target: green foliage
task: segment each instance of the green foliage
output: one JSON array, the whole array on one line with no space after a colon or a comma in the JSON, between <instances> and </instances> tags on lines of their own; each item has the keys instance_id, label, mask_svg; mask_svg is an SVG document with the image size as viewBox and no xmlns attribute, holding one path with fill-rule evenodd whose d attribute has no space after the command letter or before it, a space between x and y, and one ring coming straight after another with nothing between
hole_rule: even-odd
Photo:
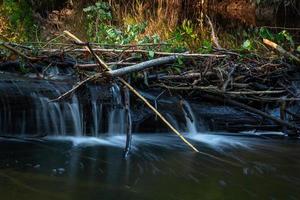
<instances>
[{"instance_id":1,"label":"green foliage","mask_svg":"<svg viewBox=\"0 0 300 200\"><path fill-rule=\"evenodd\" d=\"M34 20L32 14L33 13L30 5L27 1L9 0L3 0L2 5L0 8L0 14L3 14L7 19L9 23L7 28L11 35L8 36L9 39L16 41L22 41L20 42L26 41L32 38L34 34Z\"/></svg>"},{"instance_id":2,"label":"green foliage","mask_svg":"<svg viewBox=\"0 0 300 200\"><path fill-rule=\"evenodd\" d=\"M157 34L151 35L146 34L149 28L147 22L137 23L136 20L130 20L124 21L124 26L119 26L115 25L115 20L113 16L112 10L109 4L102 1L83 9L87 17L88 34L90 42L92 41L104 44L128 44L161 43L161 39ZM285 30L278 32L273 32L266 28L262 27L263 28L250 28L237 31L233 34L224 32L222 34L218 33L220 42L223 47L244 51L260 51L262 46L261 39L264 38L271 40L286 48L291 47L295 50L295 46L293 38L289 32ZM213 45L210 39L210 35L209 31L202 30L200 33L197 25L188 20L184 20L176 29L168 34L168 38L165 42L170 44L159 48L161 51L178 52L185 52L187 51L203 53L211 53L213 50ZM153 47L146 47L149 58L153 58L155 55ZM173 65L180 70L180 63L177 63L178 66ZM261 3L263 1L252 0Z\"/></svg>"},{"instance_id":3,"label":"green foliage","mask_svg":"<svg viewBox=\"0 0 300 200\"><path fill-rule=\"evenodd\" d=\"M87 33L90 38L94 40L92 41L100 42L100 41L105 39L106 37L106 33L109 29L109 25L107 25L111 22L112 18L112 14L111 13L109 4L104 2L98 2L93 5L83 9L83 10L86 14L87 20L87 27L88 25ZM113 33L117 35L117 32ZM110 32L111 35L114 34Z\"/></svg>"},{"instance_id":4,"label":"green foliage","mask_svg":"<svg viewBox=\"0 0 300 200\"><path fill-rule=\"evenodd\" d=\"M294 46L294 41L291 35L285 30L282 31L276 35L276 40L281 43L288 42L293 48Z\"/></svg>"},{"instance_id":5,"label":"green foliage","mask_svg":"<svg viewBox=\"0 0 300 200\"><path fill-rule=\"evenodd\" d=\"M247 41L246 39L242 45L242 49L246 50L250 50L249 51L253 49L253 42L251 40L247 39Z\"/></svg>"},{"instance_id":6,"label":"green foliage","mask_svg":"<svg viewBox=\"0 0 300 200\"><path fill-rule=\"evenodd\" d=\"M93 5L83 9L83 11L87 14L88 24L88 35L90 40L100 43L111 44L118 44L122 45L132 43L137 43L139 44L152 42L157 43L161 40L158 35L148 36L150 35L143 35L147 26L147 23L128 24L123 27L117 28L113 23L113 19L111 9L109 4L104 2L98 2Z\"/></svg>"},{"instance_id":7,"label":"green foliage","mask_svg":"<svg viewBox=\"0 0 300 200\"><path fill-rule=\"evenodd\" d=\"M172 38L168 41L172 44L172 48L177 51L181 51L179 52L185 51L188 49L195 50L199 47L200 43L201 43L197 33L195 24L188 20L184 20L182 24L171 34Z\"/></svg>"},{"instance_id":8,"label":"green foliage","mask_svg":"<svg viewBox=\"0 0 300 200\"><path fill-rule=\"evenodd\" d=\"M183 36L189 39L191 39L195 40L197 37L197 35L195 31L195 28L191 21L187 20L184 20L181 26L181 32Z\"/></svg>"},{"instance_id":9,"label":"green foliage","mask_svg":"<svg viewBox=\"0 0 300 200\"><path fill-rule=\"evenodd\" d=\"M205 40L205 38L202 42L202 45L201 46L198 50L199 52L204 53L208 53L212 52L213 48L213 45L211 41L209 40Z\"/></svg>"},{"instance_id":10,"label":"green foliage","mask_svg":"<svg viewBox=\"0 0 300 200\"><path fill-rule=\"evenodd\" d=\"M270 40L274 40L274 35L266 28L263 27L259 29L259 35L261 38L265 38Z\"/></svg>"},{"instance_id":11,"label":"green foliage","mask_svg":"<svg viewBox=\"0 0 300 200\"><path fill-rule=\"evenodd\" d=\"M150 58L153 58L155 56L155 52L152 50L151 49L148 53Z\"/></svg>"},{"instance_id":12,"label":"green foliage","mask_svg":"<svg viewBox=\"0 0 300 200\"><path fill-rule=\"evenodd\" d=\"M280 32L275 34L270 31L266 28L262 27L259 31L259 35L261 38L265 38L273 41L281 45L288 45L292 47L294 47L294 42L293 38L290 33L285 30L284 30Z\"/></svg>"}]
</instances>

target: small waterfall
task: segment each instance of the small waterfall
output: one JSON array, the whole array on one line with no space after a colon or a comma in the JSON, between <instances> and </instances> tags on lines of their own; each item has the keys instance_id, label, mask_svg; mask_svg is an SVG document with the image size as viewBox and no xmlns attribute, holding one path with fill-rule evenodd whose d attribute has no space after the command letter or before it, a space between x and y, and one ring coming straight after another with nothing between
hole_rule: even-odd
<instances>
[{"instance_id":1,"label":"small waterfall","mask_svg":"<svg viewBox=\"0 0 300 200\"><path fill-rule=\"evenodd\" d=\"M113 109L109 115L108 128L108 134L112 135L113 134L124 134L125 132L125 110L120 108L113 108Z\"/></svg>"},{"instance_id":2,"label":"small waterfall","mask_svg":"<svg viewBox=\"0 0 300 200\"><path fill-rule=\"evenodd\" d=\"M183 111L185 116L186 122L187 131L189 134L193 134L198 133L197 129L197 125L196 121L197 122L192 109L190 105L187 101L183 101L182 108L183 106Z\"/></svg>"},{"instance_id":3,"label":"small waterfall","mask_svg":"<svg viewBox=\"0 0 300 200\"><path fill-rule=\"evenodd\" d=\"M112 101L113 105L109 114L108 123L108 134L112 135L113 134L124 134L125 132L125 110L123 106L122 95L120 89L118 85L114 84L111 89L112 93Z\"/></svg>"},{"instance_id":4,"label":"small waterfall","mask_svg":"<svg viewBox=\"0 0 300 200\"><path fill-rule=\"evenodd\" d=\"M84 112L81 112L79 103L77 97L74 95L72 98L72 102L71 104L67 104L70 110L71 117L73 124L74 134L77 136L82 136L83 134L83 122L82 113Z\"/></svg>"},{"instance_id":5,"label":"small waterfall","mask_svg":"<svg viewBox=\"0 0 300 200\"><path fill-rule=\"evenodd\" d=\"M93 100L92 101L92 111L93 123L91 129L93 136L98 137L101 130L102 116L103 109L103 105L101 104L97 104L97 102Z\"/></svg>"},{"instance_id":6,"label":"small waterfall","mask_svg":"<svg viewBox=\"0 0 300 200\"><path fill-rule=\"evenodd\" d=\"M58 102L50 101L59 96L70 89L70 84L57 80L42 81L38 80L33 80L29 78L21 79L5 77L5 81L1 80L0 89L0 135L7 136L13 135L28 136L93 136L97 137L102 133L116 134L125 133L126 124L125 110L123 106L123 100L121 91L117 84L113 84L111 87L107 86L103 86L89 85L87 93L74 94L70 97Z\"/></svg>"},{"instance_id":7,"label":"small waterfall","mask_svg":"<svg viewBox=\"0 0 300 200\"><path fill-rule=\"evenodd\" d=\"M102 130L103 116L103 105L102 103L97 101L98 99L98 95L99 95L101 91L96 87L90 87L91 103L92 115L91 132L93 136L98 137Z\"/></svg>"},{"instance_id":8,"label":"small waterfall","mask_svg":"<svg viewBox=\"0 0 300 200\"><path fill-rule=\"evenodd\" d=\"M101 133L106 133L110 135L125 134L127 126L126 125L127 118L124 106L124 100L122 92L117 84L110 85L96 85L92 84L86 86L88 90L81 90L69 97L61 101L55 102L51 101L70 89L71 84L64 81L54 80L33 80L28 78L20 79L13 77L9 77L1 81L1 73L0 76L0 135L10 136L11 135L38 136L93 136L98 137ZM186 122L187 132L192 133L197 133L196 125L200 128L191 107L187 101L183 101L183 116L179 107L173 111L163 113L171 124L179 130L183 130ZM144 128L140 124L145 117L152 115L146 109L137 111L135 107L132 111L134 120L135 131L139 131L138 128ZM168 105L171 110L173 103L178 100L176 98L168 100L162 99L158 102L162 105ZM149 92L148 97L153 99L155 95L149 96ZM156 127L153 127L154 132Z\"/></svg>"},{"instance_id":9,"label":"small waterfall","mask_svg":"<svg viewBox=\"0 0 300 200\"><path fill-rule=\"evenodd\" d=\"M78 100L76 96L73 95L71 103L67 102L61 103L55 102L51 102L49 98L45 97L41 97L36 94L31 95L35 105L36 130L38 134L57 135L63 135L70 134L78 136L83 136L83 127L82 112L80 108ZM25 120L21 123L30 123Z\"/></svg>"}]
</instances>

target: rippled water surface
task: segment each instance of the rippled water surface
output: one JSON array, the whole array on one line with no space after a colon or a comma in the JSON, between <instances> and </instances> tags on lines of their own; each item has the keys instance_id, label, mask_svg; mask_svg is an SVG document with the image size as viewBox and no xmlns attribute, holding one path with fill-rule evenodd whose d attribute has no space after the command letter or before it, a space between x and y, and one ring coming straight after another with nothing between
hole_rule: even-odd
<instances>
[{"instance_id":1,"label":"rippled water surface","mask_svg":"<svg viewBox=\"0 0 300 200\"><path fill-rule=\"evenodd\" d=\"M197 134L189 135L188 138L202 153L194 153L172 134L150 134L146 135L136 134L133 138L132 153L126 160L122 158L125 141L125 136L104 136L96 138L80 137L51 137L43 139L0 139L0 199L6 200L63 199L132 199L136 200L147 199L181 199L185 200L210 199L300 199L300 148L298 140L284 139L272 139L265 137L254 137L207 134Z\"/></svg>"}]
</instances>

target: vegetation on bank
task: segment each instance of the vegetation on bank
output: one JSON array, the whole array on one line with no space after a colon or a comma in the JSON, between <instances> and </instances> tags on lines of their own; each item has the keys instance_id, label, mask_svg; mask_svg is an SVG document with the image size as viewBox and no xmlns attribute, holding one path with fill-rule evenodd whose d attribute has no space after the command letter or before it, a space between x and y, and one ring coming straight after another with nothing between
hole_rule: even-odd
<instances>
[{"instance_id":1,"label":"vegetation on bank","mask_svg":"<svg viewBox=\"0 0 300 200\"><path fill-rule=\"evenodd\" d=\"M203 53L212 52L213 46L211 39L211 27L207 26L201 26L203 19L199 19L193 20L186 18L179 19L178 14L179 10L178 6L178 2L170 2L169 5L158 1L154 7L142 1L134 3L130 2L126 5L121 1L117 1L110 4L104 1L99 1L88 6L86 4L78 3L78 9L81 9L84 16L84 24L88 41L106 44L131 44L160 43L168 43L160 50L167 51L183 52L187 51ZM49 8L42 1L33 5L26 1L4 0L0 6L0 30L1 40L14 42L43 41L43 35L40 35L40 27L37 20L33 14L42 8ZM299 50L299 44L294 40L292 35L286 30L274 32L266 28L251 28L231 33L224 31L220 31L216 25L216 34L222 47L243 51L257 51L261 53L265 52L261 44L262 38L267 38L283 46L290 51ZM263 4L267 1L257 1L256 4ZM52 1L47 4L57 4L57 2ZM85 5L83 9L80 6ZM281 2L273 2L278 4Z\"/></svg>"},{"instance_id":2,"label":"vegetation on bank","mask_svg":"<svg viewBox=\"0 0 300 200\"><path fill-rule=\"evenodd\" d=\"M5 41L20 42L32 41L34 37L35 33L37 29L36 23L33 17L33 12L30 4L26 1L7 0L3 0L2 4L0 4L0 34L1 38L0 39Z\"/></svg>"}]
</instances>

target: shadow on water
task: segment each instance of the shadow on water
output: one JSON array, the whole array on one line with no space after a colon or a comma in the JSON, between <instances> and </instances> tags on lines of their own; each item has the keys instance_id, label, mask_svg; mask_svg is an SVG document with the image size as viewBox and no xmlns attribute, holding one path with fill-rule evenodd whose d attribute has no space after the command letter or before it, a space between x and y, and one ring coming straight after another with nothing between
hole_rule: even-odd
<instances>
[{"instance_id":1,"label":"shadow on water","mask_svg":"<svg viewBox=\"0 0 300 200\"><path fill-rule=\"evenodd\" d=\"M204 155L192 152L175 136L168 134L135 134L133 138L133 148L130 157L125 160L122 156L125 140L125 136L115 135L107 135L96 138L80 137L50 137L43 139L32 139L28 140L14 139L0 139L0 189L1 199L235 199L240 196L244 199L299 199L300 174L299 170L300 162L300 149L298 140L284 140L264 139L247 135L247 137L210 134L191 134L187 136L191 142L204 152L235 164L220 161Z\"/></svg>"}]
</instances>

